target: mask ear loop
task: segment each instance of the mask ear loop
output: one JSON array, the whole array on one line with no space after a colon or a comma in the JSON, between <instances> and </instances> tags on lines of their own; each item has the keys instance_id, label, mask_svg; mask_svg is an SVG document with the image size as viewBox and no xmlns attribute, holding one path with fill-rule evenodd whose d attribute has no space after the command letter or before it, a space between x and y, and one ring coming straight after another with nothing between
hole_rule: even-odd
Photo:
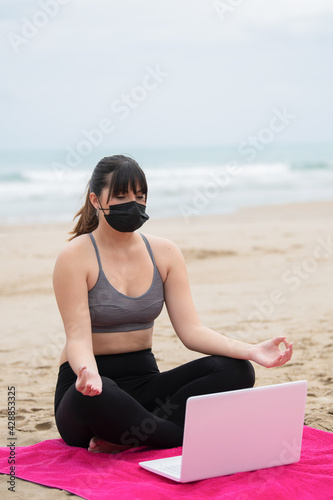
<instances>
[{"instance_id":1,"label":"mask ear loop","mask_svg":"<svg viewBox=\"0 0 333 500\"><path fill-rule=\"evenodd\" d=\"M99 208L96 209L96 215L98 218L98 211L101 210L102 210L104 215L105 215L105 210L109 210L107 209L103 209L101 206L101 204L99 198L97 197L99 204L100 205Z\"/></svg>"}]
</instances>

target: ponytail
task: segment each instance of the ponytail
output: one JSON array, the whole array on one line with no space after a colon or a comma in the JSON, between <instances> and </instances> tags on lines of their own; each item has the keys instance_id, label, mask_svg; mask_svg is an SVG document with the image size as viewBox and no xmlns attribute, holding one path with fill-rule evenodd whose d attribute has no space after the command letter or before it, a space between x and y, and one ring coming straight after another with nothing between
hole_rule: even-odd
<instances>
[{"instance_id":1,"label":"ponytail","mask_svg":"<svg viewBox=\"0 0 333 500\"><path fill-rule=\"evenodd\" d=\"M69 240L69 241L83 234L90 233L95 230L98 226L99 221L97 216L96 211L90 200L90 196L89 185L88 186L87 193L85 203L81 209L75 214L74 221L78 216L79 218L73 230L68 233L73 235Z\"/></svg>"}]
</instances>

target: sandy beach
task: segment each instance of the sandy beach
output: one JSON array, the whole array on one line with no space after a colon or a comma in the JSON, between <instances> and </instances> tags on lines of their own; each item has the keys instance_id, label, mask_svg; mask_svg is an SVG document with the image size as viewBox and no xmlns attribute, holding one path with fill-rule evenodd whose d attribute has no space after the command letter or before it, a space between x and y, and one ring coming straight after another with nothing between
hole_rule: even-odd
<instances>
[{"instance_id":1,"label":"sandy beach","mask_svg":"<svg viewBox=\"0 0 333 500\"><path fill-rule=\"evenodd\" d=\"M204 217L193 217L188 224L183 218L149 220L142 231L170 238L180 246L186 260L193 296L200 318L205 325L229 336L253 343L279 335L285 335L294 342L294 356L288 364L280 368L266 369L255 365L257 386L305 379L309 381L305 420L307 426L333 432L333 372L332 368L333 340L332 280L333 274L333 202L318 203L272 206L244 209L232 214ZM15 386L16 400L17 446L26 446L48 439L59 439L53 416L53 397L58 368L58 359L65 337L52 289L52 273L56 257L66 243L72 224L52 224L54 225L0 226L1 308L2 331L0 354L2 373L0 377L1 391L0 445L5 447L8 434L7 387ZM165 309L155 323L154 352L161 370L168 369L201 356L186 349L175 335ZM53 499L68 498L68 493L17 480L16 493L8 495L5 476L0 476L0 498L27 499Z\"/></svg>"}]
</instances>

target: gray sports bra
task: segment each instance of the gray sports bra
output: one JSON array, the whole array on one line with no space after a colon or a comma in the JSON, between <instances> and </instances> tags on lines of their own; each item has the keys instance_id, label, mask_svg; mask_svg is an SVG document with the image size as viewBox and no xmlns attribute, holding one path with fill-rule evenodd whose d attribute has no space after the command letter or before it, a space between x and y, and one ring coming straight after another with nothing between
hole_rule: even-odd
<instances>
[{"instance_id":1,"label":"gray sports bra","mask_svg":"<svg viewBox=\"0 0 333 500\"><path fill-rule=\"evenodd\" d=\"M149 243L144 235L140 234L145 243L154 266L153 280L151 286L143 295L136 297L131 297L118 292L110 283L107 279L102 269L100 257L96 242L91 232L89 235L94 246L99 266L99 273L97 281L93 288L88 293L88 300L91 319L92 333L100 333L133 331L147 329L153 326L154 321L161 312L164 302L164 292L162 279L159 272Z\"/></svg>"}]
</instances>

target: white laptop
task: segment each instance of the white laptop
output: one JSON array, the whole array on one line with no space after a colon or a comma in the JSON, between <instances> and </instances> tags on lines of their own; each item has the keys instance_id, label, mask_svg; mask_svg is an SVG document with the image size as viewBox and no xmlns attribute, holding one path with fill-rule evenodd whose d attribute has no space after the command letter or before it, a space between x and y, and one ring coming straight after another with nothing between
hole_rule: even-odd
<instances>
[{"instance_id":1,"label":"white laptop","mask_svg":"<svg viewBox=\"0 0 333 500\"><path fill-rule=\"evenodd\" d=\"M140 466L150 471L178 482L187 482L236 473L289 464L297 462L300 458L307 388L307 382L303 380L294 382L191 397L187 400L182 455L168 458L139 462Z\"/></svg>"}]
</instances>

